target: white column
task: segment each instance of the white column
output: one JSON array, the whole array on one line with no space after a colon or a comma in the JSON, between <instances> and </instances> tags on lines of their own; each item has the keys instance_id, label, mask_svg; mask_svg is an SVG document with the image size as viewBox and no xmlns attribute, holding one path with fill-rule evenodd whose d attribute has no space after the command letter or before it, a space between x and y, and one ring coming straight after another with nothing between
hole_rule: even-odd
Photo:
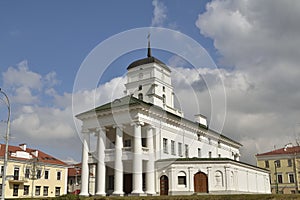
<instances>
[{"instance_id":1,"label":"white column","mask_svg":"<svg viewBox=\"0 0 300 200\"><path fill-rule=\"evenodd\" d=\"M123 139L123 132L122 127L115 127L116 129L115 149L115 156L114 175L114 190L113 195L118 196L122 196L124 195L123 188L123 166L122 157Z\"/></svg>"},{"instance_id":2,"label":"white column","mask_svg":"<svg viewBox=\"0 0 300 200\"><path fill-rule=\"evenodd\" d=\"M89 190L88 192L89 186L89 169L88 162L89 144L90 135L89 131L83 130L82 133L82 160L81 177L81 191L79 195L84 196L89 196Z\"/></svg>"},{"instance_id":3,"label":"white column","mask_svg":"<svg viewBox=\"0 0 300 200\"><path fill-rule=\"evenodd\" d=\"M144 194L142 186L143 185L142 174L142 152L141 133L141 125L143 125L139 122L132 124L134 128L134 135L133 154L133 159L132 164L133 164L132 168L133 176L133 184L132 186L133 190L131 194L135 195L139 195Z\"/></svg>"},{"instance_id":4,"label":"white column","mask_svg":"<svg viewBox=\"0 0 300 200\"><path fill-rule=\"evenodd\" d=\"M152 195L156 194L155 189L155 175L154 170L155 172L154 159L155 161L154 153L153 136L153 127L149 126L147 129L147 144L149 159L147 162L146 167L146 193L150 195Z\"/></svg>"},{"instance_id":5,"label":"white column","mask_svg":"<svg viewBox=\"0 0 300 200\"><path fill-rule=\"evenodd\" d=\"M97 160L97 171L96 182L97 180L96 187L97 185L96 191L96 195L105 196L106 196L105 189L106 172L105 161L105 150L106 136L106 132L105 128L99 128L101 129L97 130L98 135L97 148L98 157Z\"/></svg>"}]
</instances>

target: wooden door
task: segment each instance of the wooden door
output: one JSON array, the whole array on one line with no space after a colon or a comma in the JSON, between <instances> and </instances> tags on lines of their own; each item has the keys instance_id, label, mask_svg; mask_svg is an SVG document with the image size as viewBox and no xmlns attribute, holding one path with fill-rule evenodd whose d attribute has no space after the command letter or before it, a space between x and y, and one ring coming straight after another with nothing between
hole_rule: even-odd
<instances>
[{"instance_id":1,"label":"wooden door","mask_svg":"<svg viewBox=\"0 0 300 200\"><path fill-rule=\"evenodd\" d=\"M168 177L164 175L160 177L160 195L168 195L169 186L168 185Z\"/></svg>"},{"instance_id":2,"label":"wooden door","mask_svg":"<svg viewBox=\"0 0 300 200\"><path fill-rule=\"evenodd\" d=\"M130 194L132 191L132 174L124 174L123 185L124 189L124 193L126 194Z\"/></svg>"},{"instance_id":3,"label":"wooden door","mask_svg":"<svg viewBox=\"0 0 300 200\"><path fill-rule=\"evenodd\" d=\"M208 193L208 180L207 175L201 172L199 172L194 175L194 192L199 193Z\"/></svg>"}]
</instances>

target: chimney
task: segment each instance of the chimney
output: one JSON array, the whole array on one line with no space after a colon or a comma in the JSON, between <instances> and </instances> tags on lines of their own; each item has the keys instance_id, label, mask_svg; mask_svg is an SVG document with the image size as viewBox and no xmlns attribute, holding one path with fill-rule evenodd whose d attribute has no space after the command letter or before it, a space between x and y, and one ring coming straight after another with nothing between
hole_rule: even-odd
<instances>
[{"instance_id":1,"label":"chimney","mask_svg":"<svg viewBox=\"0 0 300 200\"><path fill-rule=\"evenodd\" d=\"M19 144L19 147L24 151L26 151L26 145L27 147L26 143L22 143L24 144Z\"/></svg>"},{"instance_id":2,"label":"chimney","mask_svg":"<svg viewBox=\"0 0 300 200\"><path fill-rule=\"evenodd\" d=\"M38 157L38 150L34 150L30 153L36 157Z\"/></svg>"},{"instance_id":3,"label":"chimney","mask_svg":"<svg viewBox=\"0 0 300 200\"><path fill-rule=\"evenodd\" d=\"M195 115L195 121L200 124L206 127L207 128L208 127L207 123L207 119L206 116L200 114L196 114L198 115Z\"/></svg>"}]
</instances>

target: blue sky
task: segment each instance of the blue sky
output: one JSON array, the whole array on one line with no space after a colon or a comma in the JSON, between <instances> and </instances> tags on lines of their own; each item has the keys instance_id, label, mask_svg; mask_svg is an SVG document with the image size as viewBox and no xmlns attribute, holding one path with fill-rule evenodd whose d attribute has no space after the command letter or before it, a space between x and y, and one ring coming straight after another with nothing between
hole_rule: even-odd
<instances>
[{"instance_id":1,"label":"blue sky","mask_svg":"<svg viewBox=\"0 0 300 200\"><path fill-rule=\"evenodd\" d=\"M80 160L81 145L74 127L71 102L74 80L82 62L98 44L118 33L132 29L151 26L169 28L187 35L202 45L217 64L218 70L203 68L197 71L187 68L186 63L170 54L157 50L152 50L155 56L170 65L176 66L173 75L173 84L186 116L193 116L194 105L198 105L203 113L210 116L211 112L211 105L207 89L203 84L203 79L211 81L210 91L218 95L224 88L226 93L226 118L224 124L224 134L243 144L242 153L242 160L254 164L254 154L272 150L275 146L279 148L290 142L295 143L300 138L299 103L300 71L298 65L300 57L298 48L300 43L299 3L294 1L247 1L242 0L184 1L180 0L144 1L133 0L129 1L12 1L0 1L0 85L10 97L12 102L12 135L11 144L28 143L29 147L41 149L64 160ZM143 50L127 54L116 60L102 78L97 89L99 93L98 100L99 105L109 100L108 95L113 89L118 97L124 88L115 86L125 84L124 74L129 63L146 55ZM194 103L190 103L186 96L196 91L197 98ZM224 85L220 85L215 79L222 78ZM147 43L145 34L145 48ZM90 102L83 102L88 106ZM3 111L0 118L4 117ZM4 126L1 122L2 131Z\"/></svg>"},{"instance_id":2,"label":"blue sky","mask_svg":"<svg viewBox=\"0 0 300 200\"><path fill-rule=\"evenodd\" d=\"M1 21L1 61L0 65L2 69L20 62L24 60L28 61L31 70L41 74L46 74L50 71L55 71L58 79L63 82L60 92L71 91L73 85L73 81L80 64L87 55L97 44L113 35L133 28L150 26L153 15L153 6L151 1L91 1L87 2L79 1L23 1L1 1L1 12L0 17ZM214 50L209 39L207 39L200 35L195 23L199 13L204 11L205 6L205 1L191 1L188 3L181 1L165 1L164 3L167 8L168 19L164 23L172 26L200 42L204 46L210 49L213 55ZM146 44L146 35L145 37L145 46Z\"/></svg>"}]
</instances>

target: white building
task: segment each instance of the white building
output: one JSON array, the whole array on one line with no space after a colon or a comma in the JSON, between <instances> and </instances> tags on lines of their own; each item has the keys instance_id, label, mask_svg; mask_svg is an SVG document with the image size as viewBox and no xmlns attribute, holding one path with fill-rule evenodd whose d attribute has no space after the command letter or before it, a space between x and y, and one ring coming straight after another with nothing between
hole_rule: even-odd
<instances>
[{"instance_id":1,"label":"white building","mask_svg":"<svg viewBox=\"0 0 300 200\"><path fill-rule=\"evenodd\" d=\"M80 195L89 196L89 165L96 165L96 195L168 195L202 193L270 193L269 175L268 171L251 165L239 162L241 144L228 138L221 134L209 129L205 117L197 114L195 122L185 119L182 112L174 107L174 94L171 82L171 71L164 63L152 56L150 47L148 47L148 57L131 63L128 67L126 90L128 96L118 99L76 116L82 123L83 144L82 151L82 183ZM90 152L89 138L91 134L97 134L97 148L95 152Z\"/></svg>"}]
</instances>

